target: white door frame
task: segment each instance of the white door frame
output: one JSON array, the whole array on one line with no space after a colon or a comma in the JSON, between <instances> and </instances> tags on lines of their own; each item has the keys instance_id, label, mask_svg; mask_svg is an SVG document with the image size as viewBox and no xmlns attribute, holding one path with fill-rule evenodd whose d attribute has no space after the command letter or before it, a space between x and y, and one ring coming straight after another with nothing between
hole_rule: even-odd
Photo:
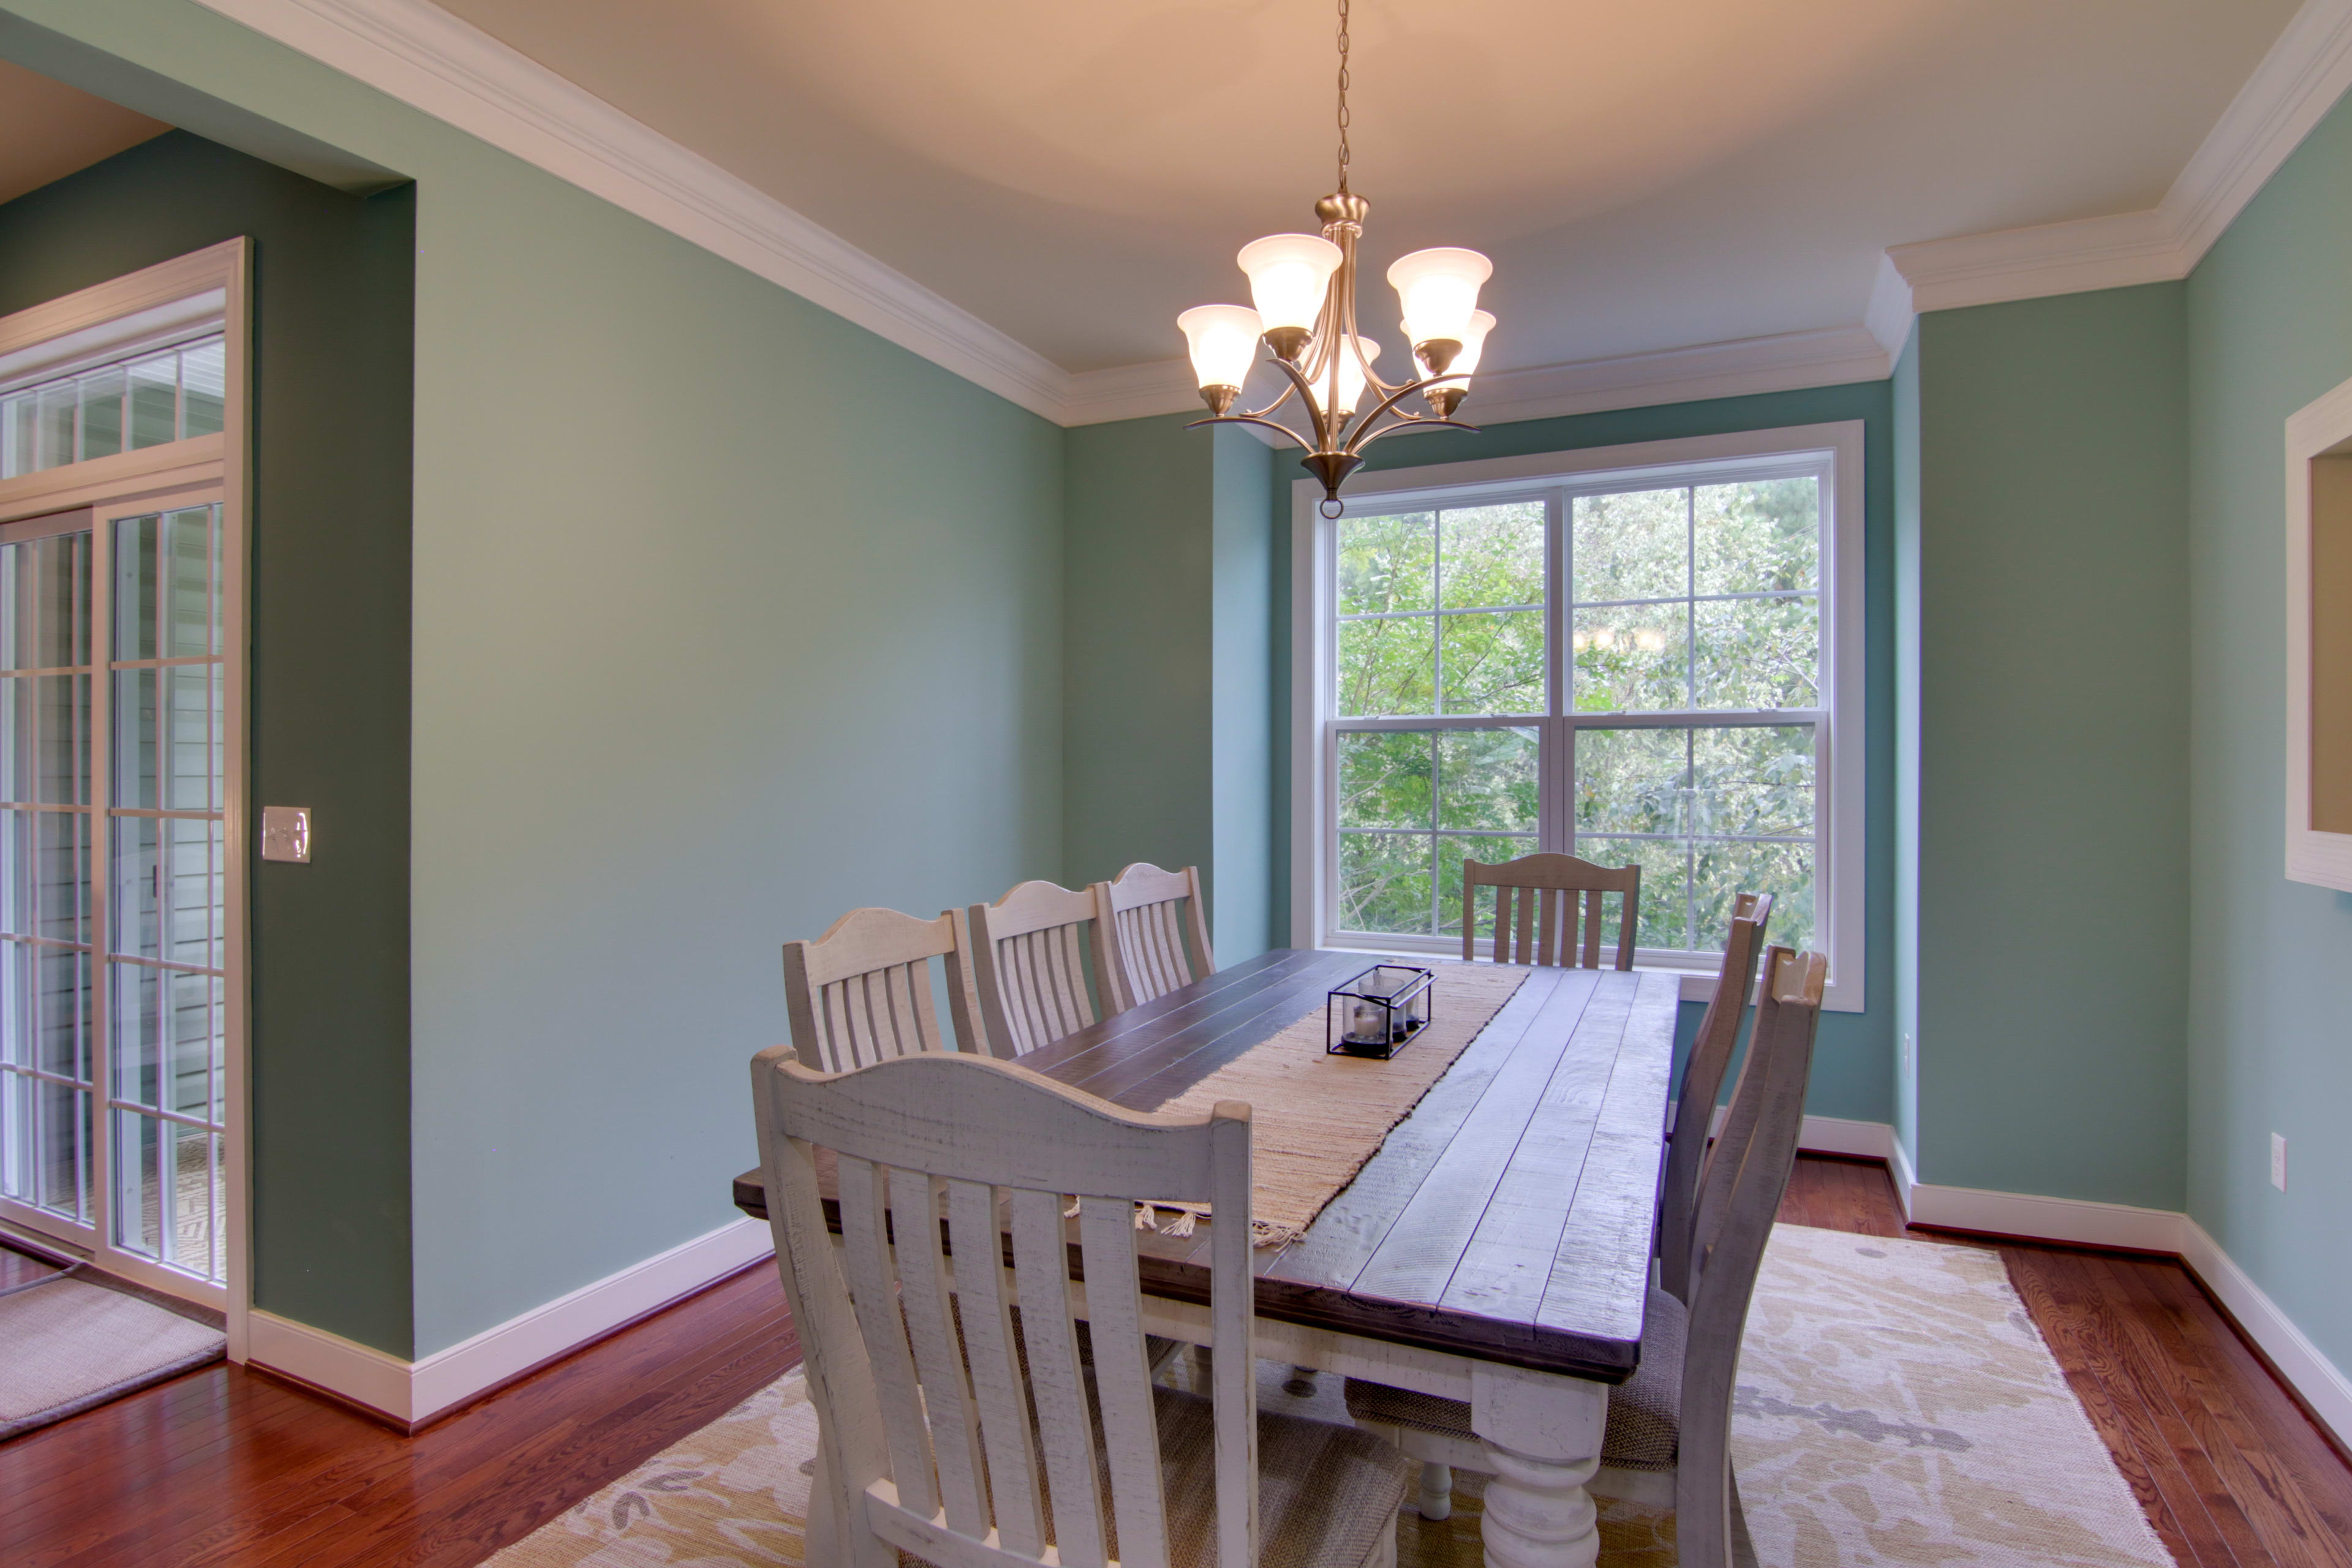
<instances>
[{"instance_id":1,"label":"white door frame","mask_svg":"<svg viewBox=\"0 0 2352 1568\"><path fill-rule=\"evenodd\" d=\"M12 382L71 370L76 363L116 355L212 315L223 323L226 380L223 432L0 480L0 530L11 521L88 508L95 566L109 556L110 519L163 510L170 504L218 500L222 504L223 623L226 1092L223 1216L226 1232L224 1282L216 1288L119 1251L107 1235L111 1194L98 1195L96 1248L76 1237L60 1237L112 1272L226 1311L229 1358L245 1361L251 1300L250 1195L247 702L250 642L247 582L249 543L251 242L238 237L0 319L0 377ZM108 627L92 625L93 726L110 697L107 674ZM93 779L91 873L102 918L110 872L97 858L107 830ZM55 1217L0 1198L0 1218L42 1237L57 1235ZM105 1180L110 1084L100 1079L94 1145L100 1181ZM93 984L104 980L106 935L101 926L93 943Z\"/></svg>"}]
</instances>

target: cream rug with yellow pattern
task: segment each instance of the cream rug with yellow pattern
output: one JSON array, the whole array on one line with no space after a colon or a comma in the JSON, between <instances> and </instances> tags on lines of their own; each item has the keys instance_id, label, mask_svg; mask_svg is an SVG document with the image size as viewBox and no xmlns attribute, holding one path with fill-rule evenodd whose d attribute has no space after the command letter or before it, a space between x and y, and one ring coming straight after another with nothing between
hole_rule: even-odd
<instances>
[{"instance_id":1,"label":"cream rug with yellow pattern","mask_svg":"<svg viewBox=\"0 0 2352 1568\"><path fill-rule=\"evenodd\" d=\"M1761 1563L1811 1568L1913 1563L1930 1568L2169 1568L2171 1563L2011 1289L1997 1254L1984 1248L1777 1226L1748 1324L1735 1425L1736 1466ZM803 1531L815 1440L815 1420L795 1373L490 1560L495 1568L711 1568L803 1563ZM1400 1522L1400 1568L1478 1568L1481 1478L1461 1475L1453 1519L1432 1524L1407 1509ZM1673 1516L1604 1500L1601 1522L1602 1568L1673 1568ZM1263 1367L1259 1393L1265 1405L1345 1420L1339 1379L1327 1377L1307 1399L1285 1393L1283 1368Z\"/></svg>"}]
</instances>

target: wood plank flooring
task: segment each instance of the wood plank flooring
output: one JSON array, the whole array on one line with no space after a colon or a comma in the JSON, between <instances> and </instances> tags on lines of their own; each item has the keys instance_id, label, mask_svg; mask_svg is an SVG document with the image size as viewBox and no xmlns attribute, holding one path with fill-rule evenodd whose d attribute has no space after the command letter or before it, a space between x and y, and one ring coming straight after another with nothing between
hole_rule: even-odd
<instances>
[{"instance_id":1,"label":"wood plank flooring","mask_svg":"<svg viewBox=\"0 0 2352 1568\"><path fill-rule=\"evenodd\" d=\"M329 1401L233 1366L214 1366L0 1446L0 1561L12 1568L467 1568L715 1416L794 1363L798 1351L772 1269L753 1268L407 1440ZM2352 1568L2352 1468L2331 1447L2177 1262L1912 1232L1914 1237L1997 1247L2034 1318L2163 1538L2185 1568ZM1789 1222L1882 1236L1906 1235L1884 1167L1873 1163L1806 1157L1781 1212Z\"/></svg>"}]
</instances>

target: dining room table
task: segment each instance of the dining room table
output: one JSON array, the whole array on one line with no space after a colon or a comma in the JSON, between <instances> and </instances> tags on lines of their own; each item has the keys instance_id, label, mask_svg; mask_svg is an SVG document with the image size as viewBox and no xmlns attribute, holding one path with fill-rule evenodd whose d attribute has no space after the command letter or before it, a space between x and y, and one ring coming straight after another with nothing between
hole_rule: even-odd
<instances>
[{"instance_id":1,"label":"dining room table","mask_svg":"<svg viewBox=\"0 0 2352 1568\"><path fill-rule=\"evenodd\" d=\"M1481 1540L1492 1568L1586 1568L1598 1555L1595 1507L1587 1487L1599 1467L1610 1392L1639 1366L1679 993L1678 976L1651 970L1534 968L1303 1235L1255 1252L1255 1354L1332 1375L1357 1377L1465 1402L1492 1477L1485 1496ZM1155 1110L1272 1036L1323 1007L1328 994L1376 963L1434 965L1432 958L1284 949L1241 962L1021 1057L1019 1065L1132 1110ZM1137 1237L1148 1332L1210 1348L1207 1258L1210 1220L1184 1236L1149 1230ZM768 1215L760 1171L736 1177L733 1201L748 1215Z\"/></svg>"}]
</instances>

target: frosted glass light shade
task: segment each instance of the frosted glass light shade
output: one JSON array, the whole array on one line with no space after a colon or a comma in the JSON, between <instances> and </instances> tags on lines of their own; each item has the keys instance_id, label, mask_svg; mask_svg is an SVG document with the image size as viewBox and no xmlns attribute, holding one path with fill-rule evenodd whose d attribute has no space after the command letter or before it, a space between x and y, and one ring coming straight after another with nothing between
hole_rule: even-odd
<instances>
[{"instance_id":1,"label":"frosted glass light shade","mask_svg":"<svg viewBox=\"0 0 2352 1568\"><path fill-rule=\"evenodd\" d=\"M1184 333L1199 386L1205 389L1217 386L1238 387L1244 384L1255 361L1262 328L1260 313L1246 307L1226 304L1195 306L1178 316L1177 324Z\"/></svg>"},{"instance_id":2,"label":"frosted glass light shade","mask_svg":"<svg viewBox=\"0 0 2352 1568\"><path fill-rule=\"evenodd\" d=\"M1474 310L1460 339L1463 347L1449 367L1449 374L1462 378L1460 384L1466 384L1468 376L1475 370L1482 355L1483 344L1496 323L1496 318L1486 310Z\"/></svg>"},{"instance_id":3,"label":"frosted glass light shade","mask_svg":"<svg viewBox=\"0 0 2352 1568\"><path fill-rule=\"evenodd\" d=\"M1262 237L1242 247L1236 260L1249 279L1255 303L1266 331L1286 328L1313 329L1320 311L1331 276L1340 264L1342 254L1338 245L1317 235L1286 234Z\"/></svg>"},{"instance_id":4,"label":"frosted glass light shade","mask_svg":"<svg viewBox=\"0 0 2352 1568\"><path fill-rule=\"evenodd\" d=\"M1387 279L1399 294L1409 340L1415 345L1439 340L1464 341L1481 286L1492 275L1492 261L1478 252L1457 247L1436 247L1414 252L1400 258L1388 268Z\"/></svg>"},{"instance_id":5,"label":"frosted glass light shade","mask_svg":"<svg viewBox=\"0 0 2352 1568\"><path fill-rule=\"evenodd\" d=\"M1356 408L1365 386L1365 365L1377 360L1381 349L1376 342L1360 337L1352 340L1361 355L1361 360L1342 347L1339 353L1339 403L1338 412L1342 416L1351 415ZM1322 408L1323 394L1328 383L1328 373L1309 382L1310 395L1318 409Z\"/></svg>"}]
</instances>

